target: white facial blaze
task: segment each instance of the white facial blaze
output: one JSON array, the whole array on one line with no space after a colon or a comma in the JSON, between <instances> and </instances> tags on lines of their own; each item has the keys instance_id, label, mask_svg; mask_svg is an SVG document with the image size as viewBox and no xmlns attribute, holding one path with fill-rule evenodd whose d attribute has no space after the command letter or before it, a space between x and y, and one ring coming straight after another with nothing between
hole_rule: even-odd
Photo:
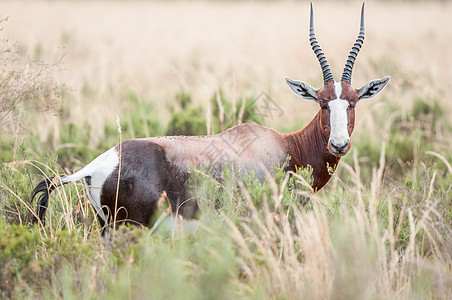
<instances>
[{"instance_id":1,"label":"white facial blaze","mask_svg":"<svg viewBox=\"0 0 452 300\"><path fill-rule=\"evenodd\" d=\"M348 101L339 98L342 92L342 88L341 83L335 82L336 99L328 102L330 110L330 143L336 146L341 147L349 143L348 124L347 109L349 105Z\"/></svg>"}]
</instances>

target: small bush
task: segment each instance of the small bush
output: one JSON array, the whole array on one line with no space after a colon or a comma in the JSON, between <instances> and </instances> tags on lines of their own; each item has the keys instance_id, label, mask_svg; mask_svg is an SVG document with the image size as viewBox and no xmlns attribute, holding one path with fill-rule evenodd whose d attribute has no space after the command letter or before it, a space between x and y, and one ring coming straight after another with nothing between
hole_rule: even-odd
<instances>
[{"instance_id":1,"label":"small bush","mask_svg":"<svg viewBox=\"0 0 452 300\"><path fill-rule=\"evenodd\" d=\"M168 135L201 135L218 133L239 124L249 122L260 124L264 121L257 107L256 100L252 97L245 99L240 99L236 103L228 99L220 88L217 93L214 94L210 100L211 111L209 112L200 106L194 106L190 95L184 92L177 94L175 98L177 105L171 107L172 116L165 134ZM207 113L210 113L209 120L205 117Z\"/></svg>"},{"instance_id":2,"label":"small bush","mask_svg":"<svg viewBox=\"0 0 452 300\"><path fill-rule=\"evenodd\" d=\"M23 293L25 289L29 287L36 288L44 278L41 275L44 262L36 256L40 246L41 241L41 237L37 228L31 230L19 225L5 223L0 217L0 285L1 297L8 298L15 294L19 294Z\"/></svg>"},{"instance_id":3,"label":"small bush","mask_svg":"<svg viewBox=\"0 0 452 300\"><path fill-rule=\"evenodd\" d=\"M201 106L193 107L191 96L184 92L180 92L182 93L177 94L175 98L177 106L171 106L172 116L170 121L168 124L167 129L165 135L204 135L207 133L206 128L206 122L205 113Z\"/></svg>"},{"instance_id":4,"label":"small bush","mask_svg":"<svg viewBox=\"0 0 452 300\"><path fill-rule=\"evenodd\" d=\"M60 91L61 87L53 80L51 75L55 68L38 60L31 61L23 57L16 48L14 43L11 45L7 39L0 39L0 50L0 132L18 133L22 130L30 111L56 111L58 105L60 100ZM0 19L0 24L6 21L8 19Z\"/></svg>"}]
</instances>

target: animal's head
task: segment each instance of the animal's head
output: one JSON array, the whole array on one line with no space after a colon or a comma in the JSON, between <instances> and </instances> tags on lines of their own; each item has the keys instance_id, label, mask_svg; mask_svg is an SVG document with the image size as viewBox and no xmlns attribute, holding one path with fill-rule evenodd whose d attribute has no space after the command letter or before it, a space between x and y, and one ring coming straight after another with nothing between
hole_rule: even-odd
<instances>
[{"instance_id":1,"label":"animal's head","mask_svg":"<svg viewBox=\"0 0 452 300\"><path fill-rule=\"evenodd\" d=\"M324 81L324 86L316 90L307 83L286 78L288 84L295 94L304 99L312 100L318 103L321 109L321 126L323 133L328 139L328 149L333 155L340 156L347 154L351 147L350 136L354 129L355 115L355 106L360 100L369 99L378 94L386 85L389 81L389 76L383 78L370 81L360 88L356 89L351 86L351 78L353 65L364 39L364 2L361 11L361 22L359 35L348 57L340 82L334 80L325 56L316 39L314 31L312 2L311 4L310 25L310 44L320 63L322 69Z\"/></svg>"}]
</instances>

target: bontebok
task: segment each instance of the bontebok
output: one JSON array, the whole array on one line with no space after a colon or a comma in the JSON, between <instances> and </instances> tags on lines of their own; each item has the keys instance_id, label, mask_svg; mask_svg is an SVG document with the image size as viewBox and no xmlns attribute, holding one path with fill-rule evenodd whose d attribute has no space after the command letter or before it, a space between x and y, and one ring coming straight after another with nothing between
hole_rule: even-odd
<instances>
[{"instance_id":1,"label":"bontebok","mask_svg":"<svg viewBox=\"0 0 452 300\"><path fill-rule=\"evenodd\" d=\"M188 200L187 181L191 167L210 167L214 172L220 172L225 165L233 165L238 172L253 171L260 180L264 180L264 175L273 170L275 165L282 164L289 158L286 170L294 170L298 167L312 166L313 188L318 191L327 183L331 175L328 168L335 169L341 157L349 151L351 146L350 137L354 129L355 113L355 105L361 100L372 98L382 90L389 81L389 77L370 81L357 90L351 86L351 79L353 66L364 39L364 3L361 12L361 18L359 35L348 57L340 81L334 81L327 60L316 39L314 29L312 3L311 5L309 38L311 46L320 63L324 81L324 86L316 90L307 83L286 78L287 83L295 94L301 98L317 102L321 108L311 122L302 129L293 133L281 134L272 129L254 124L242 124L213 136L167 136L128 140L121 143L102 154L82 169L74 174L56 179L46 179L39 183L33 192L32 198L42 192L38 200L38 217L43 220L48 204L49 194L58 186L83 179L91 202L96 211L102 226L111 225L114 221L148 225L160 199L164 195L169 199L173 213L177 213L185 218L193 218L198 207L194 200Z\"/></svg>"}]
</instances>

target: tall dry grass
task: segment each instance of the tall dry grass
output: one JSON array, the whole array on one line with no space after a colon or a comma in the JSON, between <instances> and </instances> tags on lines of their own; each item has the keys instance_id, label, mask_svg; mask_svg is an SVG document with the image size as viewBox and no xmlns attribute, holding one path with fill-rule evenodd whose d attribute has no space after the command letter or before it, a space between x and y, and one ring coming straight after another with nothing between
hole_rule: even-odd
<instances>
[{"instance_id":1,"label":"tall dry grass","mask_svg":"<svg viewBox=\"0 0 452 300\"><path fill-rule=\"evenodd\" d=\"M310 299L403 299L424 298L447 299L452 296L452 284L450 244L452 236L450 225L448 231L442 233L438 229L445 221L437 210L437 203L445 199L432 197L436 175L436 170L428 184L428 192L423 200L425 205L416 217L410 199L404 201L402 207L397 207L395 201L401 194L395 189L383 189L385 161L384 146L382 148L378 169L374 168L370 187L364 187L359 175L360 165L356 156L354 167L346 167L355 181L351 187L343 183L343 188L347 190L340 202L340 214L332 218L328 210L331 201L310 192L303 192L303 196L308 196L313 204L312 209L304 210L293 209L294 218L292 222L285 211L278 211L277 207L269 207L268 201L264 198L264 218L260 215L246 191L243 192L252 212L251 216L242 220L239 226L228 220L233 238L237 245L239 255L237 260L249 282L241 288L244 296L251 290L260 290L270 298ZM400 245L402 224L408 221L408 245ZM428 251L419 246L419 240L431 246ZM277 199L281 194L275 189L273 196ZM398 218L394 217L396 207Z\"/></svg>"},{"instance_id":2,"label":"tall dry grass","mask_svg":"<svg viewBox=\"0 0 452 300\"><path fill-rule=\"evenodd\" d=\"M452 295L452 276L451 269L452 229L438 209L438 201L444 201L437 174L444 171L439 169L430 170L431 177L420 177L415 183L425 185L425 189L413 195L422 197L422 206L407 197L406 186L400 183L385 185L385 148L383 143L378 166L373 169L371 184L364 183L360 175L361 164L358 155L354 155L353 165L345 168L354 181L346 184L337 177L338 185L335 191L325 195L313 193L304 177L292 172L299 189L292 189L287 176L280 180L268 180L269 195L257 193L254 187L237 180L235 176L228 178L220 185L200 187L205 195L215 194L220 199L208 198L199 199L208 202L222 201L233 209L215 208L205 204L198 230L195 236L163 231L149 235L143 230L114 230L108 238L100 238L100 230L83 189L68 187L58 189L47 216L47 224L39 227L35 246L30 245L36 258L32 261L38 280L29 280L25 274L11 296L24 291L33 297L54 298L79 297L87 298L122 297L134 298L143 296L153 291L160 297L191 298L205 297L212 292L219 297L261 298L268 299L405 299L422 298L449 299ZM310 203L301 209L295 203L281 204L288 191L307 197ZM34 208L21 199L22 204L32 211ZM52 265L44 264L41 259L48 259Z\"/></svg>"}]
</instances>

